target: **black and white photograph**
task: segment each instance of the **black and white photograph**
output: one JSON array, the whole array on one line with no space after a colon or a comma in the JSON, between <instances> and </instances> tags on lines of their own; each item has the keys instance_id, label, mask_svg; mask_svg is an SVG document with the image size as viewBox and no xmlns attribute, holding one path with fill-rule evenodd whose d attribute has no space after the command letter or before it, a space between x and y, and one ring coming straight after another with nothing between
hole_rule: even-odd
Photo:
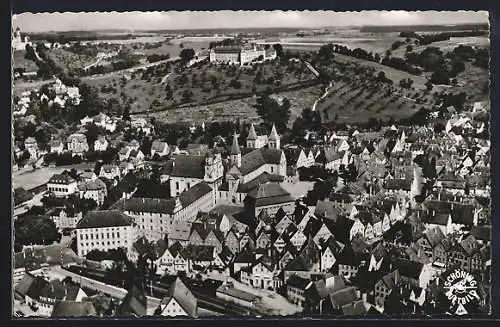
<instances>
[{"instance_id":1,"label":"black and white photograph","mask_svg":"<svg viewBox=\"0 0 500 327\"><path fill-rule=\"evenodd\" d=\"M488 11L218 11L26 12L11 15L12 148L12 318L16 320L97 317L103 319L153 317L157 319L294 318L315 317L361 319L381 317L486 317L491 314L491 243L492 239L490 149L490 27Z\"/></svg>"}]
</instances>

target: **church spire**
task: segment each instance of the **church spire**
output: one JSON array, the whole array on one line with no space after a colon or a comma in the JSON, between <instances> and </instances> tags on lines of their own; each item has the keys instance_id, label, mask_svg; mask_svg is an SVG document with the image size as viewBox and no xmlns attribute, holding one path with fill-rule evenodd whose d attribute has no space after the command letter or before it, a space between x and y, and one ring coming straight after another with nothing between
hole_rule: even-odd
<instances>
[{"instance_id":1,"label":"church spire","mask_svg":"<svg viewBox=\"0 0 500 327\"><path fill-rule=\"evenodd\" d=\"M250 127L249 133L247 137L247 140L256 140L257 138L257 136L254 126L253 122Z\"/></svg>"},{"instance_id":2,"label":"church spire","mask_svg":"<svg viewBox=\"0 0 500 327\"><path fill-rule=\"evenodd\" d=\"M241 165L241 151L239 147L236 133L234 133L233 137L233 141L232 146L230 152L230 160L231 166L235 165L238 167L242 166Z\"/></svg>"},{"instance_id":3,"label":"church spire","mask_svg":"<svg viewBox=\"0 0 500 327\"><path fill-rule=\"evenodd\" d=\"M230 155L236 155L241 153L238 142L237 138L237 134L235 133L234 132L233 139Z\"/></svg>"},{"instance_id":4,"label":"church spire","mask_svg":"<svg viewBox=\"0 0 500 327\"><path fill-rule=\"evenodd\" d=\"M272 129L270 134L269 136L269 140L275 140L279 139L279 136L276 130L275 124L273 123Z\"/></svg>"},{"instance_id":5,"label":"church spire","mask_svg":"<svg viewBox=\"0 0 500 327\"><path fill-rule=\"evenodd\" d=\"M269 148L276 149L280 149L280 138L276 130L275 124L273 124L271 132L268 138L269 146Z\"/></svg>"}]
</instances>

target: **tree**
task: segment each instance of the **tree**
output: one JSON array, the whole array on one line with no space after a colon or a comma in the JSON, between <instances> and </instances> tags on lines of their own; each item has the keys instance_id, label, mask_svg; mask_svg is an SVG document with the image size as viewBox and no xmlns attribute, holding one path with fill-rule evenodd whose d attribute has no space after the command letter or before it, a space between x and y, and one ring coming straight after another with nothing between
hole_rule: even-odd
<instances>
[{"instance_id":1,"label":"tree","mask_svg":"<svg viewBox=\"0 0 500 327\"><path fill-rule=\"evenodd\" d=\"M57 230L56 226L50 217L46 216L35 216L30 215L26 216L19 216L14 223L15 235L15 245L20 246L34 244L49 245L56 241L60 241L62 235Z\"/></svg>"},{"instance_id":2,"label":"tree","mask_svg":"<svg viewBox=\"0 0 500 327\"><path fill-rule=\"evenodd\" d=\"M433 87L433 83L429 80L427 80L426 84L425 82L426 89L428 92L432 91Z\"/></svg>"},{"instance_id":3,"label":"tree","mask_svg":"<svg viewBox=\"0 0 500 327\"><path fill-rule=\"evenodd\" d=\"M127 103L124 108L122 116L123 121L124 120L129 121L131 120L130 113L130 105Z\"/></svg>"},{"instance_id":4,"label":"tree","mask_svg":"<svg viewBox=\"0 0 500 327\"><path fill-rule=\"evenodd\" d=\"M191 48L182 49L179 55L181 59L181 60L184 64L188 63L191 59L193 59L195 55L195 51Z\"/></svg>"},{"instance_id":5,"label":"tree","mask_svg":"<svg viewBox=\"0 0 500 327\"><path fill-rule=\"evenodd\" d=\"M91 124L87 126L86 137L87 137L87 141L90 147L93 148L94 143L97 139L99 135L99 128L98 126L94 124Z\"/></svg>"},{"instance_id":6,"label":"tree","mask_svg":"<svg viewBox=\"0 0 500 327\"><path fill-rule=\"evenodd\" d=\"M450 76L449 72L445 69L441 68L437 70L431 75L431 77L430 81L434 84L449 84Z\"/></svg>"},{"instance_id":7,"label":"tree","mask_svg":"<svg viewBox=\"0 0 500 327\"><path fill-rule=\"evenodd\" d=\"M320 59L327 60L333 59L334 55L333 54L333 44L327 44L321 46L318 52L318 56Z\"/></svg>"},{"instance_id":8,"label":"tree","mask_svg":"<svg viewBox=\"0 0 500 327\"><path fill-rule=\"evenodd\" d=\"M291 105L288 99L284 98L281 105L275 100L269 97L269 95L264 95L259 97L255 106L260 117L264 120L264 124L269 128L271 127L273 122L280 133L286 130L288 122L290 115L290 109Z\"/></svg>"},{"instance_id":9,"label":"tree","mask_svg":"<svg viewBox=\"0 0 500 327\"><path fill-rule=\"evenodd\" d=\"M276 52L277 57L283 57L284 53L283 52L283 48L281 44L274 44L273 47Z\"/></svg>"}]
</instances>

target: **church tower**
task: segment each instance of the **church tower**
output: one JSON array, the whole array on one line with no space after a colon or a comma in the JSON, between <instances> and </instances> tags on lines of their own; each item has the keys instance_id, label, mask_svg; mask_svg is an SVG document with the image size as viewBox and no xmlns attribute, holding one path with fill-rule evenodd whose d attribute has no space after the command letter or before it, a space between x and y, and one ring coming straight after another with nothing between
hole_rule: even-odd
<instances>
[{"instance_id":1,"label":"church tower","mask_svg":"<svg viewBox=\"0 0 500 327\"><path fill-rule=\"evenodd\" d=\"M256 148L256 144L257 136L253 123L252 123L250 127L249 133L246 140L248 149L249 148Z\"/></svg>"},{"instance_id":2,"label":"church tower","mask_svg":"<svg viewBox=\"0 0 500 327\"><path fill-rule=\"evenodd\" d=\"M280 138L276 130L275 124L273 124L271 132L268 139L269 148L274 149L280 149Z\"/></svg>"},{"instance_id":3,"label":"church tower","mask_svg":"<svg viewBox=\"0 0 500 327\"><path fill-rule=\"evenodd\" d=\"M240 150L238 142L236 133L234 133L233 138L233 140L230 152L230 162L231 166L235 165L238 167L242 166L241 165L241 150Z\"/></svg>"}]
</instances>

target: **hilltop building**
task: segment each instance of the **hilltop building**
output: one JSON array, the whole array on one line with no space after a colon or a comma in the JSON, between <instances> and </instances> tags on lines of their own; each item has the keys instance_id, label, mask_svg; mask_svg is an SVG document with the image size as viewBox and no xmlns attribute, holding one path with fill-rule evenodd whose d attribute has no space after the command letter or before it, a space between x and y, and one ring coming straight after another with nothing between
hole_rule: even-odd
<instances>
[{"instance_id":1,"label":"hilltop building","mask_svg":"<svg viewBox=\"0 0 500 327\"><path fill-rule=\"evenodd\" d=\"M19 27L18 26L14 32L13 31L12 38L12 48L15 50L24 50L26 49L26 45L31 45L31 42L29 41L29 37L25 35L23 36Z\"/></svg>"},{"instance_id":2,"label":"hilltop building","mask_svg":"<svg viewBox=\"0 0 500 327\"><path fill-rule=\"evenodd\" d=\"M243 65L259 59L261 56L262 60L271 60L276 58L276 51L272 48L266 49L260 46L254 45L248 46L224 46L216 47L211 49L209 54L210 62L236 64Z\"/></svg>"}]
</instances>

